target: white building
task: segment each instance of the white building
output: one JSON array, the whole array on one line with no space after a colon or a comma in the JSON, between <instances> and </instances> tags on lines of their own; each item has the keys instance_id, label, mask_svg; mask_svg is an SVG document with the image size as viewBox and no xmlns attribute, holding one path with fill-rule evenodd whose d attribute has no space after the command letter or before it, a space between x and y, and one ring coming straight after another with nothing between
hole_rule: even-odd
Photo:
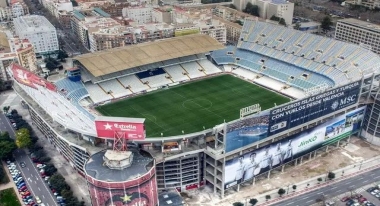
<instances>
[{"instance_id":1,"label":"white building","mask_svg":"<svg viewBox=\"0 0 380 206\"><path fill-rule=\"evenodd\" d=\"M16 2L17 3L13 3L11 6L7 7L0 7L0 21L10 21L14 18L15 18L29 14L28 8L24 3Z\"/></svg>"},{"instance_id":2,"label":"white building","mask_svg":"<svg viewBox=\"0 0 380 206\"><path fill-rule=\"evenodd\" d=\"M133 7L123 8L122 13L123 13L123 17L127 17L140 24L143 24L152 22L152 16L153 8L151 7L139 6L135 6L137 7Z\"/></svg>"},{"instance_id":3,"label":"white building","mask_svg":"<svg viewBox=\"0 0 380 206\"><path fill-rule=\"evenodd\" d=\"M292 23L294 8L294 3L290 2L286 0L233 0L233 4L235 5L237 9L241 11L244 10L246 6L249 2L259 7L259 14L261 18L266 19L270 19L273 15L279 18L283 18L288 26L290 24Z\"/></svg>"},{"instance_id":4,"label":"white building","mask_svg":"<svg viewBox=\"0 0 380 206\"><path fill-rule=\"evenodd\" d=\"M380 0L349 0L344 2L347 4L354 5L360 5L371 9L380 8Z\"/></svg>"},{"instance_id":5,"label":"white building","mask_svg":"<svg viewBox=\"0 0 380 206\"><path fill-rule=\"evenodd\" d=\"M55 52L59 50L59 46L57 34L55 27L43 16L33 15L28 16L24 16L16 18L13 21L16 34L22 39L27 39L31 42L35 49L35 53L42 55Z\"/></svg>"},{"instance_id":6,"label":"white building","mask_svg":"<svg viewBox=\"0 0 380 206\"><path fill-rule=\"evenodd\" d=\"M362 46L371 50L375 53L380 54L380 25L364 21L359 20L357 19L350 18L344 19L338 21L336 25L335 35L335 39L356 44L362 45Z\"/></svg>"}]
</instances>

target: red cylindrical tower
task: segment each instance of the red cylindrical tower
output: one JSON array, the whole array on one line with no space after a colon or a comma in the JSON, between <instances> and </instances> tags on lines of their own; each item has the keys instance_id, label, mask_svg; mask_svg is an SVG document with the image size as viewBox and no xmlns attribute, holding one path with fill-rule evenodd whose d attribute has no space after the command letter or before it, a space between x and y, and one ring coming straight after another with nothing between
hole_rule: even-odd
<instances>
[{"instance_id":1,"label":"red cylindrical tower","mask_svg":"<svg viewBox=\"0 0 380 206\"><path fill-rule=\"evenodd\" d=\"M92 204L94 206L158 206L157 184L156 186L155 165L154 158L146 151L138 149L131 149L126 152L115 151L111 150L104 150L93 155L89 158L84 167L86 174L86 178L90 193Z\"/></svg>"}]
</instances>

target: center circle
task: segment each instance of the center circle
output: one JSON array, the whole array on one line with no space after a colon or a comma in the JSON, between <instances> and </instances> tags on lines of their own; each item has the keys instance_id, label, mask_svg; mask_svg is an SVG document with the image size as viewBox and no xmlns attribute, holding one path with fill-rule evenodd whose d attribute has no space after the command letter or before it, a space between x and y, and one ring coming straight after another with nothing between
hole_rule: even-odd
<instances>
[{"instance_id":1,"label":"center circle","mask_svg":"<svg viewBox=\"0 0 380 206\"><path fill-rule=\"evenodd\" d=\"M183 107L189 110L199 110L208 109L212 107L212 102L206 99L200 98L194 98L196 99L191 99L185 100L182 104Z\"/></svg>"}]
</instances>

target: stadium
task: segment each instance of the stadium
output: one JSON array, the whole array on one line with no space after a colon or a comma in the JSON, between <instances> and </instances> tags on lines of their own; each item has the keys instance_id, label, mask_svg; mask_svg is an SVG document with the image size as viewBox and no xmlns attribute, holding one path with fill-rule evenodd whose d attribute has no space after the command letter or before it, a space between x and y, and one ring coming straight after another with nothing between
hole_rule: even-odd
<instances>
[{"instance_id":1,"label":"stadium","mask_svg":"<svg viewBox=\"0 0 380 206\"><path fill-rule=\"evenodd\" d=\"M380 57L368 50L359 46L251 19L246 18L238 44L225 46L208 36L202 35L190 35L81 55L74 58L74 67L66 72L66 78L50 81L43 80L14 63L8 68L14 79L14 90L29 106L29 112L34 123L67 160L75 170L87 179L94 205L157 205L157 192L172 189L184 191L207 185L223 198L232 189L239 190L241 184L251 183L269 177L274 170L281 171L287 167L315 157L317 153L340 144L352 135L360 136L373 144L380 144L379 119L380 101L377 97L380 66ZM112 153L105 152L105 148L117 150L116 141L128 148L129 153L125 153L121 159ZM133 134L105 131L112 128L140 131ZM251 163L250 171L244 171L242 165ZM109 166L108 173L104 171L103 160ZM119 171L127 171L126 179L117 176L126 174ZM108 175L96 175L100 171ZM129 165L137 165L133 170ZM116 171L110 168L121 167Z\"/></svg>"}]
</instances>

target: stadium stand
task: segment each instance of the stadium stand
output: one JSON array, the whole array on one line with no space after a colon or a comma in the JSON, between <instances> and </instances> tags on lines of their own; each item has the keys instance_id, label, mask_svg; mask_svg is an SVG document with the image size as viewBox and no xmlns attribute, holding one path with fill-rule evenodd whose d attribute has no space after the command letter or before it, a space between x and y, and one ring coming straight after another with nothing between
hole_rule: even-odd
<instances>
[{"instance_id":1,"label":"stadium stand","mask_svg":"<svg viewBox=\"0 0 380 206\"><path fill-rule=\"evenodd\" d=\"M110 94L106 94L108 93L102 89L98 84L94 84L90 82L89 83L85 83L85 87L90 95L94 103L97 103L109 100L113 98L114 97Z\"/></svg>"},{"instance_id":2,"label":"stadium stand","mask_svg":"<svg viewBox=\"0 0 380 206\"><path fill-rule=\"evenodd\" d=\"M203 59L196 62L204 69L204 71L207 75L219 73L221 72L221 70L209 61L205 59Z\"/></svg>"},{"instance_id":3,"label":"stadium stand","mask_svg":"<svg viewBox=\"0 0 380 206\"><path fill-rule=\"evenodd\" d=\"M130 90L134 92L135 93L143 91L149 89L149 86L145 85L136 75L131 75L127 76L119 78L118 79L124 87L130 87Z\"/></svg>"},{"instance_id":4,"label":"stadium stand","mask_svg":"<svg viewBox=\"0 0 380 206\"><path fill-rule=\"evenodd\" d=\"M183 81L190 80L190 79L187 75L186 71L179 65L173 65L165 68L165 70L171 77L173 81L178 82Z\"/></svg>"},{"instance_id":5,"label":"stadium stand","mask_svg":"<svg viewBox=\"0 0 380 206\"><path fill-rule=\"evenodd\" d=\"M142 81L149 85L152 88L154 88L166 85L174 82L169 79L171 78L166 78L170 76L169 75L165 73L166 74L157 75L149 77L142 79Z\"/></svg>"},{"instance_id":6,"label":"stadium stand","mask_svg":"<svg viewBox=\"0 0 380 206\"><path fill-rule=\"evenodd\" d=\"M132 94L132 91L124 87L123 86L117 79L113 79L115 80L110 80L103 82L99 83L99 85L104 91L109 92L111 93L114 98L118 98Z\"/></svg>"},{"instance_id":7,"label":"stadium stand","mask_svg":"<svg viewBox=\"0 0 380 206\"><path fill-rule=\"evenodd\" d=\"M184 63L181 64L182 67L187 73L190 78L198 78L204 76L206 76L206 72L205 74L203 67L202 69L199 64L196 63L198 62L193 61L192 62Z\"/></svg>"},{"instance_id":8,"label":"stadium stand","mask_svg":"<svg viewBox=\"0 0 380 206\"><path fill-rule=\"evenodd\" d=\"M212 52L211 56L215 63L219 65L224 65L229 64L236 65L248 70L271 77L288 85L296 87L303 90L323 84L327 84L331 87L338 85L343 85L356 79L364 74L368 74L380 67L380 63L373 64L372 60L376 58L375 54L359 46L307 33L280 26L254 20L255 19L246 19L242 31L239 42L237 46L229 46L224 49ZM242 71L239 70L233 70L234 73Z\"/></svg>"}]
</instances>

